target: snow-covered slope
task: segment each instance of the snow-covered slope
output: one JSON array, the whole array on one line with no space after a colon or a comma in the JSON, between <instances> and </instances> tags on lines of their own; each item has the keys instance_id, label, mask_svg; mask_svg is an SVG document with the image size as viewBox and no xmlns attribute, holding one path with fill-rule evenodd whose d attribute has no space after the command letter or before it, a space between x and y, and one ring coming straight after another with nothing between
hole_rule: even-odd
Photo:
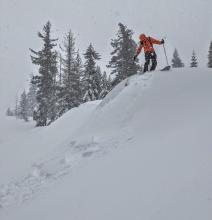
<instances>
[{"instance_id":1,"label":"snow-covered slope","mask_svg":"<svg viewBox=\"0 0 212 220\"><path fill-rule=\"evenodd\" d=\"M0 176L5 178L0 178L0 184L7 184L11 182L11 180L16 183L16 179L23 175L27 172L33 172L35 164L40 163L44 161L48 160L59 152L64 150L63 147L71 138L75 130L82 126L84 122L90 115L96 107L98 103L97 101L95 102L86 103L78 108L76 108L67 113L53 124L51 126L42 128L35 128L35 124L33 122L25 123L19 120L12 118L0 118L1 123L0 125L1 129L0 136Z\"/></svg>"},{"instance_id":2,"label":"snow-covered slope","mask_svg":"<svg viewBox=\"0 0 212 220\"><path fill-rule=\"evenodd\" d=\"M211 220L212 216L212 115L212 97L212 71L204 69L182 69L169 72L160 72L148 73L142 76L134 76L118 85L100 104L94 103L88 103L78 109L74 109L48 128L42 129L33 129L25 131L25 137L32 148L38 147L41 154L30 158L32 167L30 169L30 162L21 167L20 171L15 180L9 177L0 181L6 184L1 188L0 199L0 219L7 220L34 220L41 219L50 220L65 219L94 220L127 220L131 219L184 220ZM5 165L4 170L7 171L6 164L17 166L13 170L13 174L20 165L3 160ZM1 159L5 156L4 152L5 146L1 144ZM21 146L22 139L19 134L19 144L14 146ZM41 135L45 141L41 146ZM30 156L30 150L26 156Z\"/></svg>"}]
</instances>

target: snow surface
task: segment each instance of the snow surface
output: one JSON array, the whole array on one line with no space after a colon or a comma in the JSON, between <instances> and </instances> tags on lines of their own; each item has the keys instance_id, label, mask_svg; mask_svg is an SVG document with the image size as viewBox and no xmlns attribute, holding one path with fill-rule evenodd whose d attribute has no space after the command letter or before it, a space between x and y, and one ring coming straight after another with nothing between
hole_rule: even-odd
<instances>
[{"instance_id":1,"label":"snow surface","mask_svg":"<svg viewBox=\"0 0 212 220\"><path fill-rule=\"evenodd\" d=\"M9 118L1 119L1 129L4 128L0 135L0 196L0 220L35 220L39 219L52 220L109 220L127 220L131 219L136 220L144 219L149 220L189 220L212 220L212 214L212 106L212 86L212 72L208 69L183 69L167 72L156 72L138 76L133 76L119 84L102 102L87 103L69 112L63 117L47 128L34 128L33 123L26 124Z\"/></svg>"}]
</instances>

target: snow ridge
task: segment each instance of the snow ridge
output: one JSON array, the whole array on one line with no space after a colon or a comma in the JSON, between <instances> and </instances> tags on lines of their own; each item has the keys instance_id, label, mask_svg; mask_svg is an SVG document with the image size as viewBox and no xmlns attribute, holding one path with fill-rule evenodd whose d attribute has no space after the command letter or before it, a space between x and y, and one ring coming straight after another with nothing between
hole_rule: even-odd
<instances>
[{"instance_id":1,"label":"snow ridge","mask_svg":"<svg viewBox=\"0 0 212 220\"><path fill-rule=\"evenodd\" d=\"M67 113L60 119L45 130L41 130L52 141L46 140L42 146L39 141L35 143L41 150L48 147L50 151L45 153L44 159L33 159L29 170L20 176L1 187L0 200L1 207L0 218L7 220L33 220L42 219L44 215L46 220L71 219L115 220L119 219L126 220L132 219L137 220L144 219L171 220L197 220L201 219L208 220L212 218L211 206L212 190L211 159L212 151L211 146L212 116L211 88L212 77L211 70L193 69L184 69L161 72L157 71L143 75L133 76L120 83L99 105L87 104ZM40 136L38 132L34 134L39 140ZM33 143L36 138L32 138Z\"/></svg>"},{"instance_id":2,"label":"snow ridge","mask_svg":"<svg viewBox=\"0 0 212 220\"><path fill-rule=\"evenodd\" d=\"M96 157L101 156L110 151L118 146L118 137L105 141L96 141L94 136L89 137L91 138L86 137L84 141L80 140L79 143L75 140L71 141L67 146L55 153L49 158L40 162L33 163L29 171L29 173L24 175L24 176L5 185L0 186L0 208L6 208L14 206L19 205L29 200L37 193L41 191L48 186L61 178L70 174L76 169L87 161ZM97 106L97 110L104 108L104 106L111 102L128 86L133 86L139 83L142 89L148 88L150 84L150 80L153 76L151 72L141 76L133 76L127 79L122 82ZM120 135L123 136L119 139L123 139L124 136L127 137L127 141L131 140L132 137L124 135ZM54 123L51 127L55 127Z\"/></svg>"}]
</instances>

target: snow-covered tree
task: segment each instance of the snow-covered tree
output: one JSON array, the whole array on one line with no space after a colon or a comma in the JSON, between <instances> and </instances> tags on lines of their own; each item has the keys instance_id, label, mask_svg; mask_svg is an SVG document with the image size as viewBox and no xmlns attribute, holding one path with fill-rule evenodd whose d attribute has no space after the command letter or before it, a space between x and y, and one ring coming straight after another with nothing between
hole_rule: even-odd
<instances>
[{"instance_id":1,"label":"snow-covered tree","mask_svg":"<svg viewBox=\"0 0 212 220\"><path fill-rule=\"evenodd\" d=\"M104 71L102 76L101 83L101 91L100 98L103 99L110 91L112 87L111 82L112 84L112 81L110 75L108 76L110 77L108 77L106 72Z\"/></svg>"},{"instance_id":2,"label":"snow-covered tree","mask_svg":"<svg viewBox=\"0 0 212 220\"><path fill-rule=\"evenodd\" d=\"M192 67L198 67L197 57L195 51L193 51L192 54L190 67L194 68Z\"/></svg>"},{"instance_id":3,"label":"snow-covered tree","mask_svg":"<svg viewBox=\"0 0 212 220\"><path fill-rule=\"evenodd\" d=\"M55 120L56 116L56 85L57 63L57 52L53 49L56 45L55 43L58 39L51 39L51 23L48 21L46 25L43 28L43 33L38 32L38 36L43 42L43 48L39 51L35 51L30 49L33 55L31 57L32 63L39 66L39 74L33 77L33 83L35 83L37 87L37 92L36 96L38 107L35 113L36 126L45 126L49 123Z\"/></svg>"},{"instance_id":4,"label":"snow-covered tree","mask_svg":"<svg viewBox=\"0 0 212 220\"><path fill-rule=\"evenodd\" d=\"M98 100L100 98L100 94L101 94L103 88L102 85L102 74L100 66L97 65L96 70L96 74L94 76L95 85L97 86L97 90L99 95L98 96Z\"/></svg>"},{"instance_id":5,"label":"snow-covered tree","mask_svg":"<svg viewBox=\"0 0 212 220\"><path fill-rule=\"evenodd\" d=\"M33 112L35 111L37 104L36 95L37 91L37 87L36 84L33 83L33 76L31 76L30 85L28 93L27 94L28 106L27 110L28 108L28 116L31 117L33 116Z\"/></svg>"},{"instance_id":6,"label":"snow-covered tree","mask_svg":"<svg viewBox=\"0 0 212 220\"><path fill-rule=\"evenodd\" d=\"M16 95L15 102L14 116L17 118L19 117L19 107L18 103L19 103L18 95Z\"/></svg>"},{"instance_id":7,"label":"snow-covered tree","mask_svg":"<svg viewBox=\"0 0 212 220\"><path fill-rule=\"evenodd\" d=\"M96 52L92 45L93 44L90 44L86 51L86 52L84 55L85 60L83 78L83 92L84 90L83 102L96 100L100 98L99 87L98 83L99 83L98 77L99 73L99 68L97 68L96 61L100 59L100 55Z\"/></svg>"},{"instance_id":8,"label":"snow-covered tree","mask_svg":"<svg viewBox=\"0 0 212 220\"><path fill-rule=\"evenodd\" d=\"M77 55L76 56L74 70L77 77L76 89L77 93L76 91L76 97L78 101L78 102L80 105L83 101L83 87L82 83L83 73L83 67L82 60L80 56L79 51L77 51Z\"/></svg>"},{"instance_id":9,"label":"snow-covered tree","mask_svg":"<svg viewBox=\"0 0 212 220\"><path fill-rule=\"evenodd\" d=\"M179 68L184 67L184 65L179 56L177 49L175 49L173 54L172 65L173 68Z\"/></svg>"},{"instance_id":10,"label":"snow-covered tree","mask_svg":"<svg viewBox=\"0 0 212 220\"><path fill-rule=\"evenodd\" d=\"M137 46L135 42L132 38L133 32L124 25L121 23L119 23L119 28L116 39L111 40L111 46L113 47L113 51L111 53L112 56L110 61L108 67L112 69L111 74L115 74L115 77L112 83L113 85L114 86L126 78L137 73L139 69L138 60L133 60L134 54L135 56L135 51Z\"/></svg>"},{"instance_id":11,"label":"snow-covered tree","mask_svg":"<svg viewBox=\"0 0 212 220\"><path fill-rule=\"evenodd\" d=\"M212 40L209 47L208 58L208 66L207 64L208 68L212 68Z\"/></svg>"},{"instance_id":12,"label":"snow-covered tree","mask_svg":"<svg viewBox=\"0 0 212 220\"><path fill-rule=\"evenodd\" d=\"M25 119L23 120L28 121L28 105L27 96L25 90L24 90L22 94L21 94L19 106L19 118L21 119Z\"/></svg>"},{"instance_id":13,"label":"snow-covered tree","mask_svg":"<svg viewBox=\"0 0 212 220\"><path fill-rule=\"evenodd\" d=\"M62 55L63 54L59 53L58 58L59 67L57 68L59 68L58 81L59 86L62 86Z\"/></svg>"},{"instance_id":14,"label":"snow-covered tree","mask_svg":"<svg viewBox=\"0 0 212 220\"><path fill-rule=\"evenodd\" d=\"M14 116L14 114L12 110L9 108L11 107L9 107L6 112L6 116Z\"/></svg>"},{"instance_id":15,"label":"snow-covered tree","mask_svg":"<svg viewBox=\"0 0 212 220\"><path fill-rule=\"evenodd\" d=\"M62 79L63 77L61 90L59 96L60 110L59 115L61 115L72 108L80 105L81 101L80 79L80 71L81 66L80 62L81 62L79 55L75 50L75 39L71 31L70 30L66 36L65 36L63 45L62 49L65 54L63 59L62 60Z\"/></svg>"}]
</instances>

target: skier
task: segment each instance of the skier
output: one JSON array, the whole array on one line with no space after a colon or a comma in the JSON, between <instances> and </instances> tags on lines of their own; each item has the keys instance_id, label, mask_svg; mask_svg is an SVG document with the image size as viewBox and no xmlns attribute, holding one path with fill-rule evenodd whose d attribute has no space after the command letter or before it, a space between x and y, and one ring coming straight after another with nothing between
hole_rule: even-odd
<instances>
[{"instance_id":1,"label":"skier","mask_svg":"<svg viewBox=\"0 0 212 220\"><path fill-rule=\"evenodd\" d=\"M157 63L157 56L153 47L153 44L157 44L160 45L164 44L164 39L163 39L160 41L155 39L151 37L147 37L145 34L141 34L139 37L140 41L140 44L136 51L136 55L134 57L134 61L140 53L143 47L144 49L145 59L144 72L143 70L144 74L147 70L148 72L148 67L150 63L150 59L152 63L152 65L149 71L154 71L156 69Z\"/></svg>"}]
</instances>

